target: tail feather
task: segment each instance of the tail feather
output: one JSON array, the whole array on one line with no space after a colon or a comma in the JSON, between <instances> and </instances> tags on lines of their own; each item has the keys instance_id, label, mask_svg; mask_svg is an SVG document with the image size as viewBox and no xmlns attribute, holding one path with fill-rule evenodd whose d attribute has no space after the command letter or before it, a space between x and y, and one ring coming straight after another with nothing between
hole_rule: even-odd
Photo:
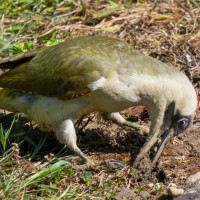
<instances>
[{"instance_id":1,"label":"tail feather","mask_svg":"<svg viewBox=\"0 0 200 200\"><path fill-rule=\"evenodd\" d=\"M30 51L19 54L3 59L0 60L0 69L12 69L19 65L24 63L30 60L37 55L38 51L37 49L35 50L30 50Z\"/></svg>"}]
</instances>

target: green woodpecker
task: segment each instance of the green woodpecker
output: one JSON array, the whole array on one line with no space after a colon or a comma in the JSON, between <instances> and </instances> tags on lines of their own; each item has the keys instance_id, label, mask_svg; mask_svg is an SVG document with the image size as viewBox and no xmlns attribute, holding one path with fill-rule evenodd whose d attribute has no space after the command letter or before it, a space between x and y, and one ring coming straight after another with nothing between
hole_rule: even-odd
<instances>
[{"instance_id":1,"label":"green woodpecker","mask_svg":"<svg viewBox=\"0 0 200 200\"><path fill-rule=\"evenodd\" d=\"M131 106L144 105L147 109L150 117L151 123L148 139L137 156L134 163L136 166L147 152L160 140L157 152L153 159L155 163L169 138L174 136L186 130L192 122L195 115L198 109L198 96L193 86L185 74L135 50L131 45L111 38L103 37L88 36L71 39L51 47L47 47L39 50L29 52L0 61L0 69L12 69L0 76L0 108L16 112L23 112L39 124L41 128L55 131L58 140L69 147L85 161L88 159L81 150L77 147L76 140L76 134L74 126L74 121L79 117L90 113L96 111L103 113L110 119L121 124L130 124L118 112Z\"/></svg>"}]
</instances>

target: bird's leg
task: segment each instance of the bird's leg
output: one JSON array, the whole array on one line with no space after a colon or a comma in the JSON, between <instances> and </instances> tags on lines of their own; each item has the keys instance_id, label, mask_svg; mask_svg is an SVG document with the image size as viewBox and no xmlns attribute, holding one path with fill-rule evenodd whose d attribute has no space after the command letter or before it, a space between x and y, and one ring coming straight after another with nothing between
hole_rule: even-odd
<instances>
[{"instance_id":1,"label":"bird's leg","mask_svg":"<svg viewBox=\"0 0 200 200\"><path fill-rule=\"evenodd\" d=\"M148 111L150 116L151 122L150 132L147 141L141 149L135 160L133 165L136 167L137 167L139 163L145 155L158 140L160 136L162 124L163 122L165 106L164 106L165 104L163 102L163 106L159 107L161 108L157 110L152 110L151 107Z\"/></svg>"},{"instance_id":2,"label":"bird's leg","mask_svg":"<svg viewBox=\"0 0 200 200\"><path fill-rule=\"evenodd\" d=\"M154 134L150 135L151 136L148 140L144 145L137 156L135 160L133 165L136 167L137 167L139 163L147 152L151 149L151 147L155 144L158 139L159 131L159 129L155 130L154 128L155 131Z\"/></svg>"},{"instance_id":3,"label":"bird's leg","mask_svg":"<svg viewBox=\"0 0 200 200\"><path fill-rule=\"evenodd\" d=\"M60 143L64 144L68 147L85 162L87 163L89 161L87 157L78 147L76 143L77 139L77 138L73 121L72 119L66 119L60 124L56 131L56 136Z\"/></svg>"},{"instance_id":4,"label":"bird's leg","mask_svg":"<svg viewBox=\"0 0 200 200\"><path fill-rule=\"evenodd\" d=\"M141 125L140 125L137 123L128 121L125 119L123 117L119 112L114 112L112 113L103 113L103 118L109 120L110 120L118 124L128 126L133 128L138 131L139 131L139 134L142 135L148 135L149 133L149 128L145 126Z\"/></svg>"}]
</instances>

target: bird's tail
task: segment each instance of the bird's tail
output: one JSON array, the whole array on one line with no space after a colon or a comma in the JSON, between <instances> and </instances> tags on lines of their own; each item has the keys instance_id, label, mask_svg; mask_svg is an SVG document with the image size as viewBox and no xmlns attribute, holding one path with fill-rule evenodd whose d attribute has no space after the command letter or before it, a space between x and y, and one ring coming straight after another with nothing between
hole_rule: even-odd
<instances>
[{"instance_id":1,"label":"bird's tail","mask_svg":"<svg viewBox=\"0 0 200 200\"><path fill-rule=\"evenodd\" d=\"M30 51L18 54L15 55L10 57L6 58L0 60L0 69L12 69L19 65L20 64L22 64L28 61L37 55L38 51L37 49L35 50L30 50Z\"/></svg>"}]
</instances>

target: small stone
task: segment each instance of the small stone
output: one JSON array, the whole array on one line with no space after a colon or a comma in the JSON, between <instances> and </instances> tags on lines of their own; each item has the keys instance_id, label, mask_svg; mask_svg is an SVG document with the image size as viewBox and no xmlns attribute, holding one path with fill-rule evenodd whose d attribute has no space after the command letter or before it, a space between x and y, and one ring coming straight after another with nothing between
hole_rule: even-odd
<instances>
[{"instance_id":1,"label":"small stone","mask_svg":"<svg viewBox=\"0 0 200 200\"><path fill-rule=\"evenodd\" d=\"M163 186L159 183L149 183L148 186L150 188L153 190L157 188L157 189L162 187Z\"/></svg>"},{"instance_id":2,"label":"small stone","mask_svg":"<svg viewBox=\"0 0 200 200\"><path fill-rule=\"evenodd\" d=\"M178 197L173 200L200 200L200 184L199 184L194 187L185 192L184 194L179 197Z\"/></svg>"},{"instance_id":3,"label":"small stone","mask_svg":"<svg viewBox=\"0 0 200 200\"><path fill-rule=\"evenodd\" d=\"M167 189L168 194L173 197L176 197L181 195L185 192L184 191L182 188L178 188L174 183L173 183L169 184L169 185Z\"/></svg>"},{"instance_id":4,"label":"small stone","mask_svg":"<svg viewBox=\"0 0 200 200\"><path fill-rule=\"evenodd\" d=\"M190 55L188 54L185 55L185 56L187 63L191 63L192 61L192 59Z\"/></svg>"},{"instance_id":5,"label":"small stone","mask_svg":"<svg viewBox=\"0 0 200 200\"><path fill-rule=\"evenodd\" d=\"M121 188L121 189L116 195L114 198L116 200L130 200L128 199L132 200L130 199L136 199L137 194L134 194L136 193L132 190L128 188Z\"/></svg>"},{"instance_id":6,"label":"small stone","mask_svg":"<svg viewBox=\"0 0 200 200\"><path fill-rule=\"evenodd\" d=\"M154 184L153 183L150 183L149 182L148 187L153 188L154 186Z\"/></svg>"},{"instance_id":7,"label":"small stone","mask_svg":"<svg viewBox=\"0 0 200 200\"><path fill-rule=\"evenodd\" d=\"M188 177L189 178L185 181L189 184L191 184L199 182L200 184L200 172L198 172Z\"/></svg>"}]
</instances>

